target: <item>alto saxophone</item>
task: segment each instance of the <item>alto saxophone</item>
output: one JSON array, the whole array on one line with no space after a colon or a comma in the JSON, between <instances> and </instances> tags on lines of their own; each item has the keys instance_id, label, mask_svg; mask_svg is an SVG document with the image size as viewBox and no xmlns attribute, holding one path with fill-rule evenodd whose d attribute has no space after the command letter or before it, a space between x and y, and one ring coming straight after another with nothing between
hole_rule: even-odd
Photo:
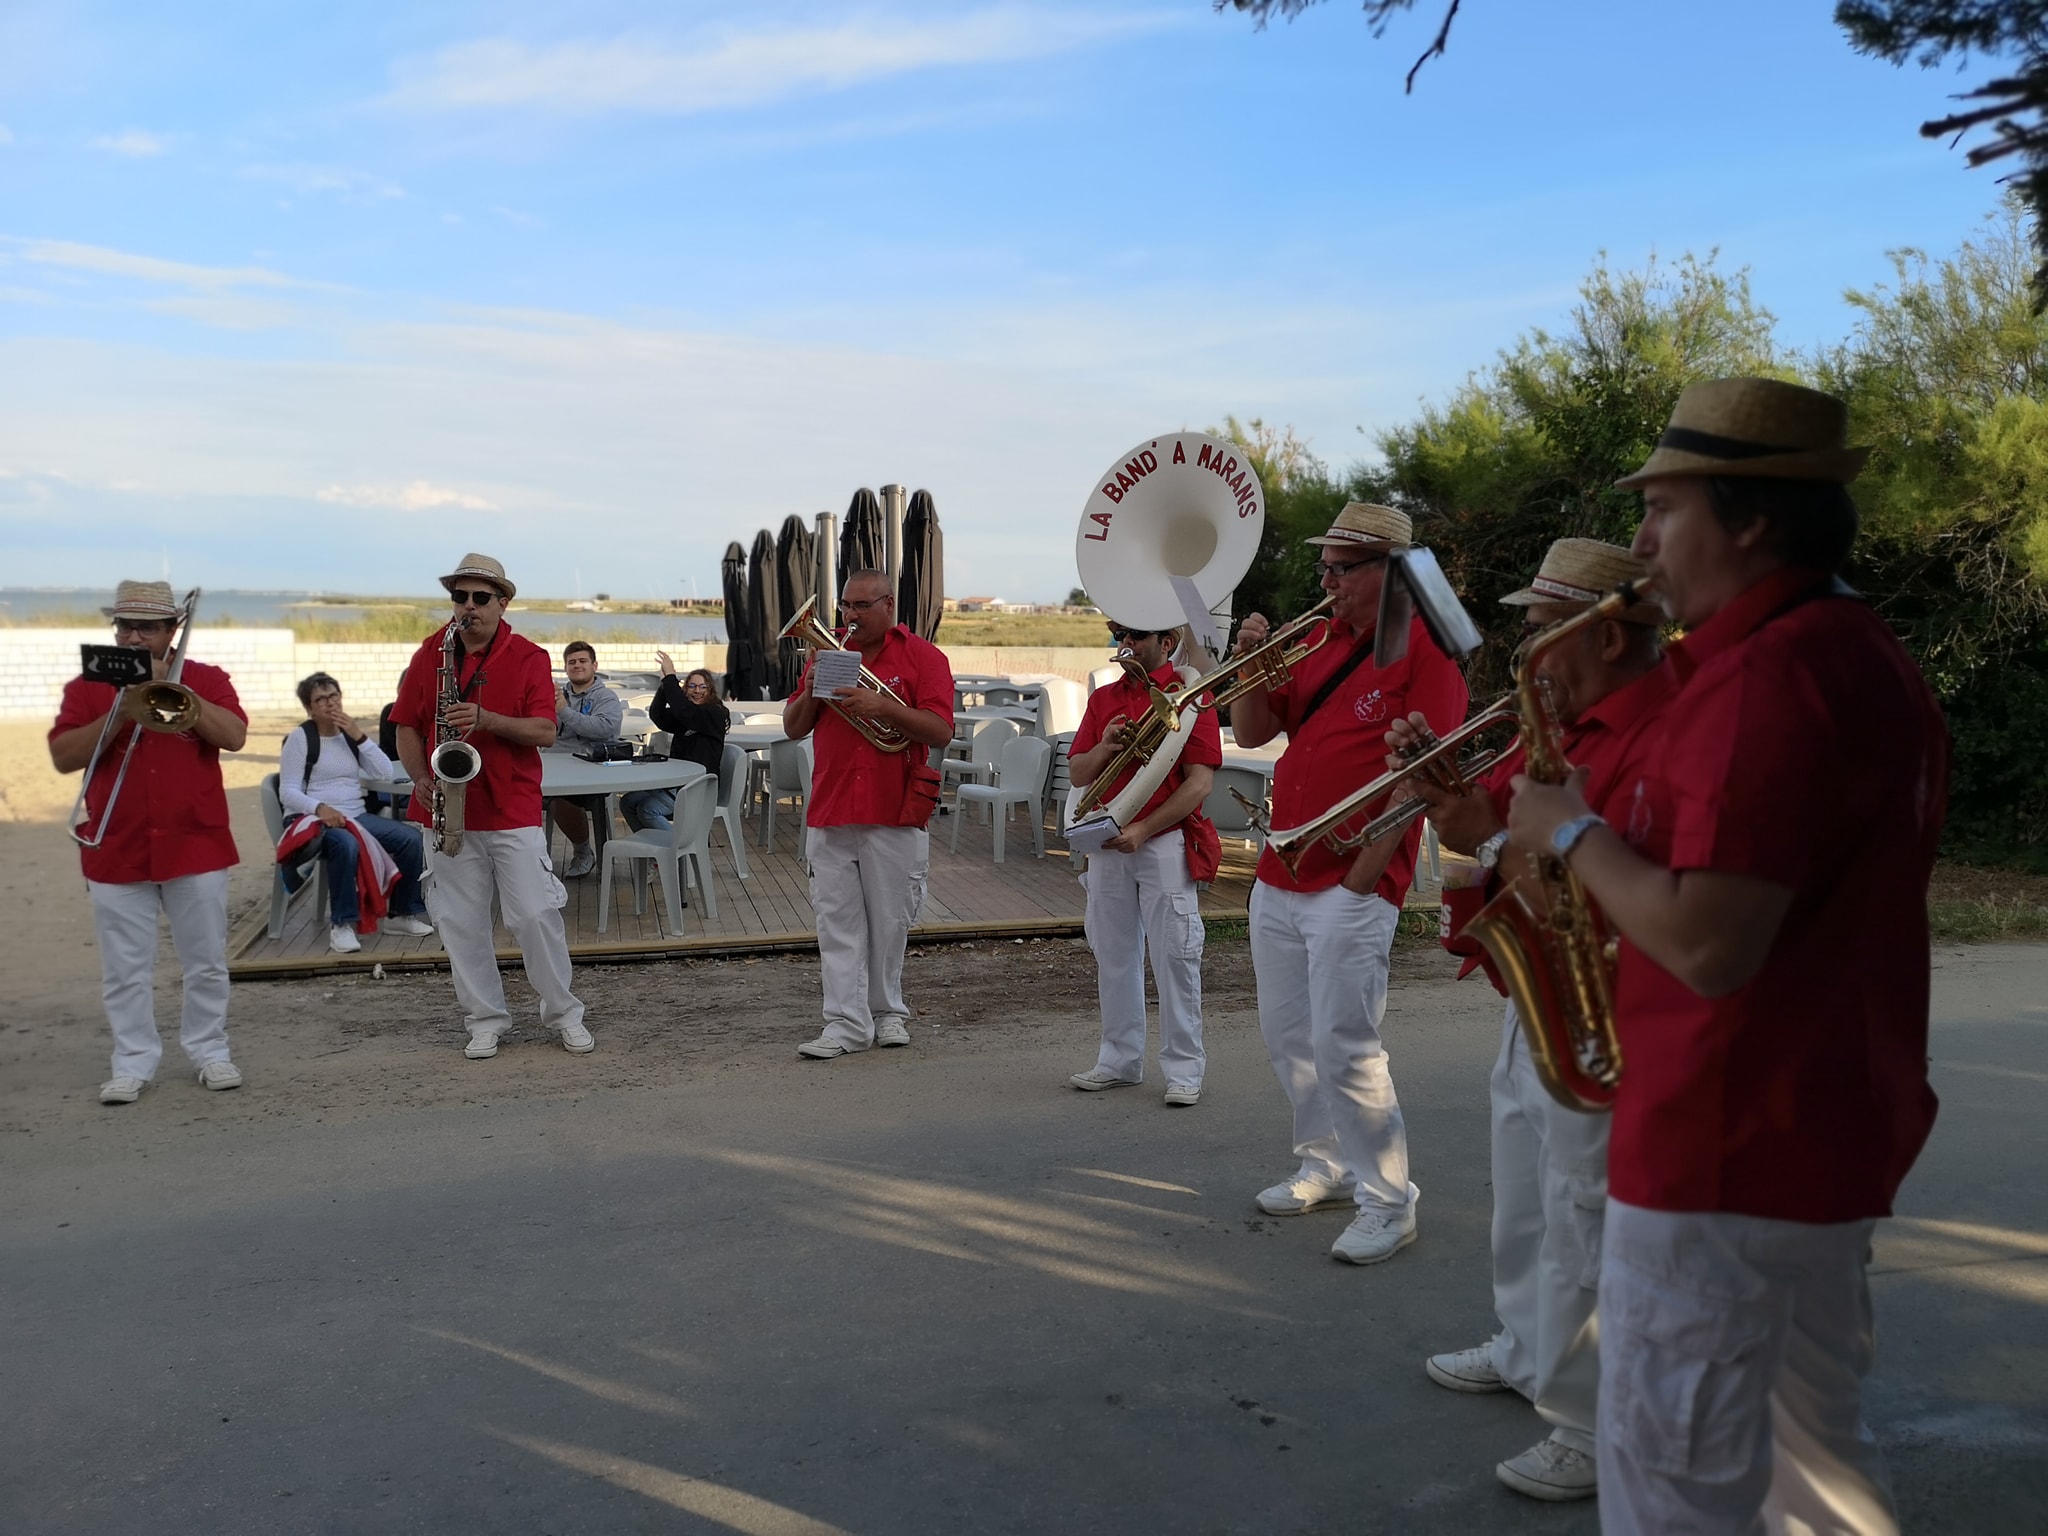
<instances>
[{"instance_id":1,"label":"alto saxophone","mask_svg":"<svg viewBox=\"0 0 2048 1536\"><path fill-rule=\"evenodd\" d=\"M460 852L465 830L464 815L467 783L481 771L482 761L479 750L447 723L447 711L463 701L459 683L460 633L470 618L466 613L452 618L442 634L442 661L438 670L433 733L429 744L428 765L433 783L431 798L431 824L435 851L452 856Z\"/></svg>"},{"instance_id":2,"label":"alto saxophone","mask_svg":"<svg viewBox=\"0 0 2048 1536\"><path fill-rule=\"evenodd\" d=\"M1470 921L1466 929L1488 952L1506 985L1538 1075L1547 1091L1567 1108L1597 1113L1611 1108L1624 1065L1613 1003L1618 940L1568 864L1545 849ZM1537 783L1562 784L1572 771L1562 748L1562 728L1535 666L1544 653L1584 626L1619 614L1642 598L1644 584L1627 582L1592 607L1535 635L1524 648L1515 677L1526 776Z\"/></svg>"}]
</instances>

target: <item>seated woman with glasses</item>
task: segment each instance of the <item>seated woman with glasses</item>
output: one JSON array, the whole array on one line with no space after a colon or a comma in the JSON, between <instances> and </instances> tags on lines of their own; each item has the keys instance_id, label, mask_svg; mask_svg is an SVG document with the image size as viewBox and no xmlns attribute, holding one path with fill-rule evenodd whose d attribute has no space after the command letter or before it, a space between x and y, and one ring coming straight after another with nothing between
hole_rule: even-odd
<instances>
[{"instance_id":1,"label":"seated woman with glasses","mask_svg":"<svg viewBox=\"0 0 2048 1536\"><path fill-rule=\"evenodd\" d=\"M672 733L671 757L697 762L711 775L718 772L731 713L718 694L711 672L696 668L679 679L668 652L656 652L663 676L648 713L655 728ZM669 829L677 791L673 787L632 792L621 797L620 809L632 830Z\"/></svg>"}]
</instances>

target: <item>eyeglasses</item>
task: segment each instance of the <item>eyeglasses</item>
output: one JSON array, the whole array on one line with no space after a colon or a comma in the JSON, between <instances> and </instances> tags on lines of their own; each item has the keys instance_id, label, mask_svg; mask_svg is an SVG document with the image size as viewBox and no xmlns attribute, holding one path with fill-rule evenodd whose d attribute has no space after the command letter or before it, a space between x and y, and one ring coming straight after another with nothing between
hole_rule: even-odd
<instances>
[{"instance_id":1,"label":"eyeglasses","mask_svg":"<svg viewBox=\"0 0 2048 1536\"><path fill-rule=\"evenodd\" d=\"M866 612L882 604L893 602L893 597L885 594L876 598L865 600L842 599L841 608L856 612Z\"/></svg>"},{"instance_id":2,"label":"eyeglasses","mask_svg":"<svg viewBox=\"0 0 2048 1536\"><path fill-rule=\"evenodd\" d=\"M157 620L144 621L121 619L115 619L112 625L113 632L118 635L124 632L142 635L149 635L161 632L169 626L169 621Z\"/></svg>"},{"instance_id":3,"label":"eyeglasses","mask_svg":"<svg viewBox=\"0 0 2048 1536\"><path fill-rule=\"evenodd\" d=\"M501 595L495 591L487 589L467 590L450 588L449 595L452 603L457 606L473 605L478 606L487 606Z\"/></svg>"},{"instance_id":4,"label":"eyeglasses","mask_svg":"<svg viewBox=\"0 0 2048 1536\"><path fill-rule=\"evenodd\" d=\"M1384 552L1348 562L1339 562L1319 561L1317 566L1319 579L1340 579L1352 571L1361 567L1382 564L1387 560L1388 556Z\"/></svg>"},{"instance_id":5,"label":"eyeglasses","mask_svg":"<svg viewBox=\"0 0 2048 1536\"><path fill-rule=\"evenodd\" d=\"M684 692L708 692L711 686L701 679L697 679L684 684Z\"/></svg>"}]
</instances>

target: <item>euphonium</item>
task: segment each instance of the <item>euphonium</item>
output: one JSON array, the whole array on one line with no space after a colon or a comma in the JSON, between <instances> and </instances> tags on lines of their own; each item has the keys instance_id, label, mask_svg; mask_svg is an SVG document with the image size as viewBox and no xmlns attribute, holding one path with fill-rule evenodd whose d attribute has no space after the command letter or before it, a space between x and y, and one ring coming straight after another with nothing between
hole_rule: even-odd
<instances>
[{"instance_id":1,"label":"euphonium","mask_svg":"<svg viewBox=\"0 0 2048 1536\"><path fill-rule=\"evenodd\" d=\"M818 620L815 613L818 599L814 596L807 599L778 634L778 640L796 639L816 649L843 649L838 638ZM912 744L912 739L893 726L849 713L837 700L824 700L833 709L878 750L888 753L900 753ZM905 702L863 664L860 670L860 683L900 704Z\"/></svg>"},{"instance_id":2,"label":"euphonium","mask_svg":"<svg viewBox=\"0 0 2048 1536\"><path fill-rule=\"evenodd\" d=\"M201 715L201 702L197 694L180 682L201 592L196 587L187 593L179 612L179 633L164 678L129 686L121 692L104 721L87 764L69 820L71 836L83 848L97 848L103 840L143 731L173 735L194 729ZM110 791L91 836L81 834L79 814L105 748L123 723L135 725Z\"/></svg>"},{"instance_id":3,"label":"euphonium","mask_svg":"<svg viewBox=\"0 0 2048 1536\"><path fill-rule=\"evenodd\" d=\"M466 785L482 770L481 752L462 735L453 733L446 719L447 710L462 701L459 680L459 633L470 621L470 614L461 613L451 620L442 635L442 662L438 672L433 736L429 745L428 763L434 784L431 799L431 826L436 851L452 856L460 852L465 832Z\"/></svg>"},{"instance_id":4,"label":"euphonium","mask_svg":"<svg viewBox=\"0 0 2048 1536\"><path fill-rule=\"evenodd\" d=\"M1597 1113L1611 1108L1623 1066L1613 998L1616 944L1604 917L1566 863L1546 850L1537 852L1465 929L1486 949L1508 989L1537 1073L1549 1093L1568 1108ZM1590 608L1540 632L1526 644L1516 674L1526 775L1536 783L1563 783L1572 770L1562 751L1561 728L1535 667L1542 654L1586 625L1617 615L1642 599L1645 583L1626 583Z\"/></svg>"}]
</instances>

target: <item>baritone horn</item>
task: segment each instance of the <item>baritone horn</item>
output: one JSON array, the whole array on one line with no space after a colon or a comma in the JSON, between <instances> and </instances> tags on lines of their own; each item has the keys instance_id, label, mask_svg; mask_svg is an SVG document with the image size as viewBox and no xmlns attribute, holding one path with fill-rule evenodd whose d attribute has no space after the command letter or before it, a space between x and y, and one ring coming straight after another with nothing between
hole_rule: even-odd
<instances>
[{"instance_id":1,"label":"baritone horn","mask_svg":"<svg viewBox=\"0 0 2048 1536\"><path fill-rule=\"evenodd\" d=\"M131 685L120 692L105 719L83 774L80 788L69 818L70 835L82 848L98 848L103 840L143 733L180 734L196 727L202 710L198 695L180 682L201 593L196 587L188 592L178 612L179 634L164 678ZM84 834L80 813L104 752L123 724L133 726L112 787L90 835Z\"/></svg>"},{"instance_id":2,"label":"baritone horn","mask_svg":"<svg viewBox=\"0 0 2048 1536\"><path fill-rule=\"evenodd\" d=\"M843 650L840 640L816 617L818 598L814 595L807 599L779 632L778 640L797 640L814 649ZM872 745L884 753L900 753L912 745L912 738L890 725L849 713L838 700L822 700L832 708ZM862 685L900 704L906 702L863 665L859 671Z\"/></svg>"}]
</instances>

